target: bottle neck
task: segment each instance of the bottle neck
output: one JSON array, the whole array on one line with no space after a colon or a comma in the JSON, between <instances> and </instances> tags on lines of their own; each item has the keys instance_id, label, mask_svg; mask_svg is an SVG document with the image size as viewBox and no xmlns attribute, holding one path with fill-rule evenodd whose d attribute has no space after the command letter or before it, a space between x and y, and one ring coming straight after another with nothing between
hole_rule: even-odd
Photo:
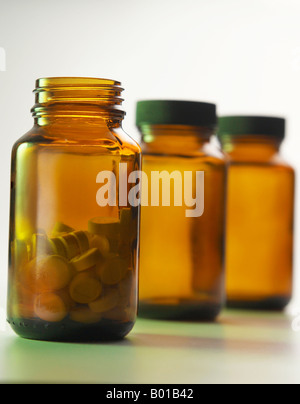
<instances>
[{"instance_id":1,"label":"bottle neck","mask_svg":"<svg viewBox=\"0 0 300 404\"><path fill-rule=\"evenodd\" d=\"M120 97L122 90L119 82L103 79L79 78L48 78L37 80L36 84L35 95L35 104L32 109L35 125L43 127L50 126L52 127L71 126L76 123L76 127L85 126L88 124L91 128L100 126L120 127L125 114L126 113L119 108L123 101Z\"/></svg>"},{"instance_id":2,"label":"bottle neck","mask_svg":"<svg viewBox=\"0 0 300 404\"><path fill-rule=\"evenodd\" d=\"M282 143L283 139L275 136L255 135L241 135L237 136L227 136L221 138L221 142L223 151L228 155L231 160L236 161L262 161L269 160L279 153L280 147Z\"/></svg>"},{"instance_id":3,"label":"bottle neck","mask_svg":"<svg viewBox=\"0 0 300 404\"><path fill-rule=\"evenodd\" d=\"M142 148L145 153L162 154L176 154L187 155L192 154L198 151L207 143L209 143L211 138L214 134L214 130L206 127L198 127L182 125L145 125L140 126L140 130L142 135Z\"/></svg>"}]
</instances>

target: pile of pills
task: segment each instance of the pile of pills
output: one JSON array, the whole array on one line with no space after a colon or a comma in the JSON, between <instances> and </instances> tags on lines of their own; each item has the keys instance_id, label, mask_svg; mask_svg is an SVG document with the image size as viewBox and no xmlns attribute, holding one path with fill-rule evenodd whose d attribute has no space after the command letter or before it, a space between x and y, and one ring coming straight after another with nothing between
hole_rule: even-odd
<instances>
[{"instance_id":1,"label":"pile of pills","mask_svg":"<svg viewBox=\"0 0 300 404\"><path fill-rule=\"evenodd\" d=\"M131 209L123 208L120 214L120 218L100 217L89 220L87 231L76 230L62 223L56 223L50 236L41 231L33 235L30 244L20 240L15 240L12 247L12 256L14 272L12 276L16 279L13 295L13 309L12 318L39 319L48 322L60 322L68 317L72 321L82 323L95 323L103 319L124 322L134 320L136 303L135 249L137 236L137 226L132 216Z\"/></svg>"}]
</instances>

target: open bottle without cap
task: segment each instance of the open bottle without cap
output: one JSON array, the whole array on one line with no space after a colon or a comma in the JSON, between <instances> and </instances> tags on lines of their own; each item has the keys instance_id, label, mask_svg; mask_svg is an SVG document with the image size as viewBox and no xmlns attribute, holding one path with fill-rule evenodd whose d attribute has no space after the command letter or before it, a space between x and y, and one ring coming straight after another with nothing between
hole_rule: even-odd
<instances>
[{"instance_id":1,"label":"open bottle without cap","mask_svg":"<svg viewBox=\"0 0 300 404\"><path fill-rule=\"evenodd\" d=\"M137 290L139 235L139 207L117 204L104 206L97 204L97 192L100 185L96 181L98 173L103 171L112 172L119 181L119 163L127 164L128 173L140 169L140 147L122 129L122 121L125 114L120 108L122 101L120 83L112 80L85 78L46 78L37 81L35 92L36 102L32 110L34 118L34 127L13 146L12 157L10 235L8 302L8 320L15 332L26 338L61 341L79 341L117 339L124 337L133 327L137 311Z\"/></svg>"},{"instance_id":2,"label":"open bottle without cap","mask_svg":"<svg viewBox=\"0 0 300 404\"><path fill-rule=\"evenodd\" d=\"M226 284L228 307L254 309L279 310L283 309L291 299L293 274L293 237L294 215L294 193L295 173L293 168L283 160L280 154L280 148L285 135L285 120L281 118L257 116L231 116L219 118L219 138L229 163L228 188L226 266Z\"/></svg>"}]
</instances>

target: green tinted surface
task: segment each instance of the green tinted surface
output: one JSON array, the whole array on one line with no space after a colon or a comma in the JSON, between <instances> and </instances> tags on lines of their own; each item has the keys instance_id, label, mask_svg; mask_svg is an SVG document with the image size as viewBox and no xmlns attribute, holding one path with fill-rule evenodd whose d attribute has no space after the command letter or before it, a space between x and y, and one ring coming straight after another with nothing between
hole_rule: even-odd
<instances>
[{"instance_id":1,"label":"green tinted surface","mask_svg":"<svg viewBox=\"0 0 300 404\"><path fill-rule=\"evenodd\" d=\"M219 319L219 323L211 324L168 322L139 319L133 331L124 341L104 344L73 344L32 341L19 338L9 331L0 332L0 381L12 383L18 382L27 383L143 383L300 383L300 332L293 331L291 326L294 318L283 314L225 311Z\"/></svg>"}]
</instances>

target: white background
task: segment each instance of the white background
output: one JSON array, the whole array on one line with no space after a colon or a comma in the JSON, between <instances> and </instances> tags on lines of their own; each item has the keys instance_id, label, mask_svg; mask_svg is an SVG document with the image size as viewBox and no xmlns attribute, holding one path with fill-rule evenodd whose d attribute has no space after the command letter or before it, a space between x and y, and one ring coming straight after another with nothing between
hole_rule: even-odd
<instances>
[{"instance_id":1,"label":"white background","mask_svg":"<svg viewBox=\"0 0 300 404\"><path fill-rule=\"evenodd\" d=\"M5 305L7 269L10 151L13 143L32 127L32 119L29 111L34 102L32 92L36 78L50 76L86 76L110 78L121 81L126 90L124 106L127 113L124 124L125 131L138 141L138 135L135 125L135 102L140 99L158 98L196 100L218 103L219 114L262 114L285 116L288 120L288 136L283 148L286 158L299 172L300 166L299 152L300 144L300 4L299 0L84 0L0 0L0 47L4 48L6 55L6 72L0 72L0 130L1 136L0 159L0 184L1 188L0 209L0 308ZM298 271L295 272L295 304L300 307L300 289ZM299 250L299 243L296 239L295 251ZM299 219L295 227L299 229Z\"/></svg>"}]
</instances>

